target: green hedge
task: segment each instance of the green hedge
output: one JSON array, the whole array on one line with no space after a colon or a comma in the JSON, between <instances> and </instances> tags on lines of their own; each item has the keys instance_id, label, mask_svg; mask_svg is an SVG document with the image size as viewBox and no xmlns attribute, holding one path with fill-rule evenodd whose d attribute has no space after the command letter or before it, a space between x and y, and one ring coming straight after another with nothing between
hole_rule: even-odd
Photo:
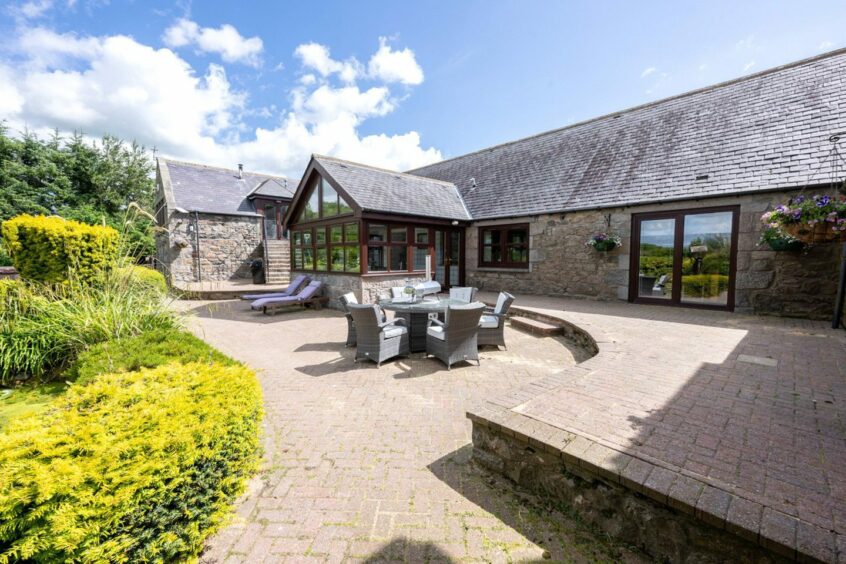
<instances>
[{"instance_id":1,"label":"green hedge","mask_svg":"<svg viewBox=\"0 0 846 564\"><path fill-rule=\"evenodd\" d=\"M134 372L102 375L83 387L74 385L45 412L12 422L0 438L0 563L24 560L36 562L127 562L180 561L193 558L201 549L204 540L219 524L257 466L262 397L254 374L244 366L175 363Z\"/></svg>"},{"instance_id":2,"label":"green hedge","mask_svg":"<svg viewBox=\"0 0 846 564\"><path fill-rule=\"evenodd\" d=\"M215 363L227 366L240 365L198 338L191 334L176 328L169 328L146 332L136 336L107 341L96 345L81 353L76 361L63 375L78 384L87 384L100 374L135 371L141 368L153 368L176 361L184 363L196 362Z\"/></svg>"},{"instance_id":3,"label":"green hedge","mask_svg":"<svg viewBox=\"0 0 846 564\"><path fill-rule=\"evenodd\" d=\"M132 282L146 287L150 289L163 294L167 293L167 283L163 274L154 269L142 266L131 266L127 267L122 267L117 269L119 276L124 276Z\"/></svg>"},{"instance_id":4,"label":"green hedge","mask_svg":"<svg viewBox=\"0 0 846 564\"><path fill-rule=\"evenodd\" d=\"M76 279L85 281L96 278L105 266L115 259L118 246L118 232L110 227L90 225L57 217L21 215L3 222L1 229L4 244L12 258L14 266L24 279L55 283L66 281L72 268Z\"/></svg>"},{"instance_id":5,"label":"green hedge","mask_svg":"<svg viewBox=\"0 0 846 564\"><path fill-rule=\"evenodd\" d=\"M698 275L685 275L682 277L683 295L686 297L697 297L706 298L715 297L728 289L729 277L725 275L713 274L702 274Z\"/></svg>"}]
</instances>

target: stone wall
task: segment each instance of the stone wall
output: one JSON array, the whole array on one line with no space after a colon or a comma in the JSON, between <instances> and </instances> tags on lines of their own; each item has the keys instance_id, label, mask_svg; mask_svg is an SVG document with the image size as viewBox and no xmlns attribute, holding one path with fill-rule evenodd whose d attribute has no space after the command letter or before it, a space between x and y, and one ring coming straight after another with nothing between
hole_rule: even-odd
<instances>
[{"instance_id":1,"label":"stone wall","mask_svg":"<svg viewBox=\"0 0 846 564\"><path fill-rule=\"evenodd\" d=\"M337 298L346 293L353 292L361 303L376 303L381 294L390 294L390 288L394 286L404 286L406 281L410 280L413 285L425 281L425 276L392 275L365 276L342 274L309 272L307 273L312 279L324 281L325 287L324 294L330 298L329 307L340 309L340 305ZM295 271L294 275L299 274Z\"/></svg>"},{"instance_id":2,"label":"stone wall","mask_svg":"<svg viewBox=\"0 0 846 564\"><path fill-rule=\"evenodd\" d=\"M577 513L581 519L621 541L638 547L660 562L726 562L726 555L731 555L731 561L768 563L787 562L784 558L728 532L716 528L690 515L652 500L619 484L611 482L576 465L566 464L564 460L474 421L472 435L474 461L490 470L506 476L521 487L538 493L561 506L565 511Z\"/></svg>"},{"instance_id":3,"label":"stone wall","mask_svg":"<svg viewBox=\"0 0 846 564\"><path fill-rule=\"evenodd\" d=\"M199 236L199 251L196 236L190 228L195 222L194 215L174 213L169 218L167 233L160 234L157 239L157 254L161 268L172 284L203 281L221 281L250 277L249 261L262 256L261 218L248 216L233 216L214 214L200 214L197 227Z\"/></svg>"},{"instance_id":4,"label":"stone wall","mask_svg":"<svg viewBox=\"0 0 846 564\"><path fill-rule=\"evenodd\" d=\"M762 229L760 215L769 208L784 202L794 193L782 192L747 196L718 198L695 202L684 202L549 215L475 224L467 230L466 264L467 284L489 291L507 290L512 292L603 299L628 299L629 257L631 242L632 213L689 209L699 207L740 205L735 306L737 311L824 319L832 315L837 286L839 258L839 244L819 245L805 253L776 252L758 244ZM530 226L530 266L525 270L478 268L478 226L517 222L528 222ZM610 252L597 252L584 243L595 232L608 230L605 217L610 217L610 230L623 238L623 246Z\"/></svg>"}]
</instances>

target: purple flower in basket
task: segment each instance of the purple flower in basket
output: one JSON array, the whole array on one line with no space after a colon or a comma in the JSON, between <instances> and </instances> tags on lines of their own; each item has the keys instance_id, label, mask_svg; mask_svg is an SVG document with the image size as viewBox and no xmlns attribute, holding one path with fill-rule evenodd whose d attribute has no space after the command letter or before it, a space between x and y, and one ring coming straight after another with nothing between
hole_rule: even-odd
<instances>
[{"instance_id":1,"label":"purple flower in basket","mask_svg":"<svg viewBox=\"0 0 846 564\"><path fill-rule=\"evenodd\" d=\"M805 197L801 194L796 196L796 197L792 199L792 203L799 204L800 204L805 201ZM783 206L778 206L781 207Z\"/></svg>"},{"instance_id":2,"label":"purple flower in basket","mask_svg":"<svg viewBox=\"0 0 846 564\"><path fill-rule=\"evenodd\" d=\"M819 196L815 197L817 207L824 207L829 204L831 200L830 196L826 195L822 196Z\"/></svg>"}]
</instances>

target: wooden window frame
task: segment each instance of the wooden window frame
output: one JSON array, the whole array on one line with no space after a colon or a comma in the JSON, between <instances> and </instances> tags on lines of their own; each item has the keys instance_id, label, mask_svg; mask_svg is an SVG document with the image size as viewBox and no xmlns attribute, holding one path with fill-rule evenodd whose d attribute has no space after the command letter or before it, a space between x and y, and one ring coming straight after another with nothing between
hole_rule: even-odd
<instances>
[{"instance_id":1,"label":"wooden window frame","mask_svg":"<svg viewBox=\"0 0 846 564\"><path fill-rule=\"evenodd\" d=\"M482 226L478 227L478 267L483 268L528 269L530 264L529 256L530 250L530 228L528 223L521 223L517 224L507 224ZM526 230L527 243L518 245L508 244L508 232L514 230ZM488 262L484 261L484 249L487 247L493 248L497 246L500 250L500 256L504 259L500 262ZM513 262L509 260L510 254L509 249L513 247L525 248L528 259L524 262ZM499 245L484 245L484 231L502 231Z\"/></svg>"},{"instance_id":2,"label":"wooden window frame","mask_svg":"<svg viewBox=\"0 0 846 564\"><path fill-rule=\"evenodd\" d=\"M363 222L363 230L362 249L366 252L362 252L362 273L372 275L387 275L425 273L425 266L421 269L414 269L414 248L425 248L433 265L434 263L434 228L426 224L389 221L373 220ZM371 271L369 267L369 247L384 247L387 254L387 270L379 270ZM404 246L406 250L406 260L407 268L403 270L391 270L391 247ZM382 242L371 242L369 234L371 225L385 225L387 232L386 240ZM402 243L395 243L391 241L391 230L401 228L406 228L406 241ZM414 229L424 229L428 230L427 243L417 243L414 234Z\"/></svg>"},{"instance_id":3,"label":"wooden window frame","mask_svg":"<svg viewBox=\"0 0 846 564\"><path fill-rule=\"evenodd\" d=\"M298 225L309 223L326 222L324 221L333 222L355 216L355 211L353 207L336 187L320 174L316 174L306 189L308 194L304 199L302 207L299 211L299 216L296 220ZM329 216L324 215L324 209L323 189L324 185L328 185L335 191L338 209L340 209L340 201L344 200L350 211L344 212ZM309 201L316 192L317 196L317 216L312 218L303 218L304 213ZM308 190L314 190L309 193Z\"/></svg>"},{"instance_id":4,"label":"wooden window frame","mask_svg":"<svg viewBox=\"0 0 846 564\"><path fill-rule=\"evenodd\" d=\"M361 239L362 225L358 220L349 221L349 216L346 216L347 221L339 221L337 215L330 220L324 221L317 225L295 226L291 229L291 267L294 271L359 275L362 271ZM346 270L346 255L344 263L345 267L341 270L333 270L331 258L333 247L359 246L359 270ZM297 267L296 262L296 250L310 249L313 259L313 268ZM346 225L355 224L358 231L358 241L352 242L347 240ZM326 249L326 270L317 270L317 261L318 249ZM332 227L341 227L342 241L333 244L331 234ZM311 244L307 245L302 243L296 244L297 234L301 234L301 241L303 240L302 235L308 231L311 235ZM325 240L324 244L318 244L316 234L319 229L325 230Z\"/></svg>"}]
</instances>

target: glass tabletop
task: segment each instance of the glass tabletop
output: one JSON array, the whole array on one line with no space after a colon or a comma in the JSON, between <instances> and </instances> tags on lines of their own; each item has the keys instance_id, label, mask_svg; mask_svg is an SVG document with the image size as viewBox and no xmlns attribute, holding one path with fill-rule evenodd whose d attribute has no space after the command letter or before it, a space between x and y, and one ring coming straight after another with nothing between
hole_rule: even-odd
<instances>
[{"instance_id":1,"label":"glass tabletop","mask_svg":"<svg viewBox=\"0 0 846 564\"><path fill-rule=\"evenodd\" d=\"M413 302L406 301L402 298L397 299L383 299L379 301L379 305L384 309L391 311L443 311L454 305L468 305L467 302L450 298L428 299L425 298L419 301Z\"/></svg>"}]
</instances>

